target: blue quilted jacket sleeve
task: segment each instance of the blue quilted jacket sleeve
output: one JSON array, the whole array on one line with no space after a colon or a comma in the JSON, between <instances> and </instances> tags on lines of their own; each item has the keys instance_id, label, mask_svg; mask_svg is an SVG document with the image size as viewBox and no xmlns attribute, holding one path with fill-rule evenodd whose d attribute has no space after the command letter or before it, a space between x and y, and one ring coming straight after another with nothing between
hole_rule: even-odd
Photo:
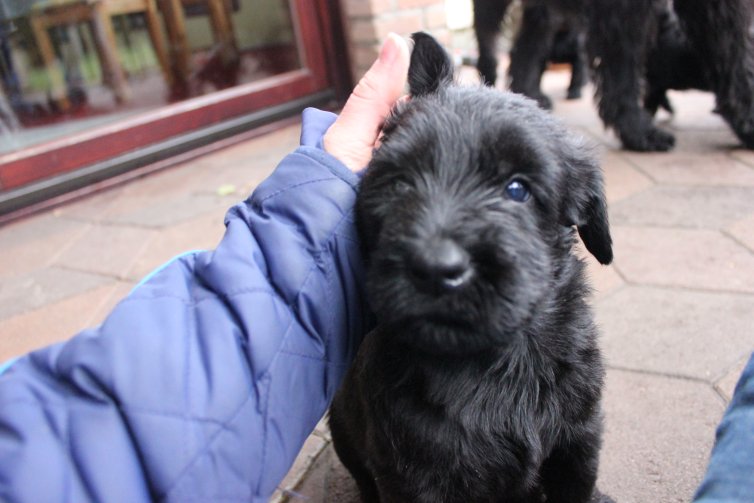
<instances>
[{"instance_id":1,"label":"blue quilted jacket sleeve","mask_svg":"<svg viewBox=\"0 0 754 503\"><path fill-rule=\"evenodd\" d=\"M733 398L724 416L717 429L715 443L705 477L696 494L694 503L751 503L754 499L754 353L750 358L737 384Z\"/></svg>"},{"instance_id":2,"label":"blue quilted jacket sleeve","mask_svg":"<svg viewBox=\"0 0 754 503\"><path fill-rule=\"evenodd\" d=\"M248 200L227 212L226 234L216 250L188 255L167 265L123 300L100 327L80 333L69 341L31 353L15 362L0 378L0 501L39 502L266 501L287 471L303 443L323 415L368 325L361 262L352 213L358 177L319 147L321 136L334 119L334 115L309 109L305 112L301 147L287 157Z\"/></svg>"}]
</instances>

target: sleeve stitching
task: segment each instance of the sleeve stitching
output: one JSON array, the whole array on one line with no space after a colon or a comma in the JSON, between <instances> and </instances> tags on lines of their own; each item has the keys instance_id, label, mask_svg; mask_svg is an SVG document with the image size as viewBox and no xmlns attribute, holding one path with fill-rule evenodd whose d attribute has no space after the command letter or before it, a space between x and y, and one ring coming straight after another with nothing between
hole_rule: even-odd
<instances>
[{"instance_id":1,"label":"sleeve stitching","mask_svg":"<svg viewBox=\"0 0 754 503\"><path fill-rule=\"evenodd\" d=\"M333 362L329 360L321 358L317 356L310 355L303 353L282 349L280 353L288 355L316 361L323 363L329 366L342 367L346 367L351 364Z\"/></svg>"},{"instance_id":2,"label":"sleeve stitching","mask_svg":"<svg viewBox=\"0 0 754 503\"><path fill-rule=\"evenodd\" d=\"M224 292L218 292L214 291L208 295L195 299L189 299L184 296L168 294L161 294L150 297L144 296L139 296L131 295L122 300L123 303L148 300L165 299L171 299L178 300L189 306L194 306L206 301L221 298L229 299L239 295L258 293L261 294L279 296L273 289L265 288L241 288Z\"/></svg>"},{"instance_id":3,"label":"sleeve stitching","mask_svg":"<svg viewBox=\"0 0 754 503\"><path fill-rule=\"evenodd\" d=\"M265 196L257 200L252 199L252 204L261 204L272 198L291 190L304 186L321 182L334 180L336 178L334 176L330 176L325 178L320 178L301 182L281 188L272 193Z\"/></svg>"},{"instance_id":4,"label":"sleeve stitching","mask_svg":"<svg viewBox=\"0 0 754 503\"><path fill-rule=\"evenodd\" d=\"M190 422L212 424L220 427L226 430L225 424L229 421L223 421L216 419L178 413L173 413L148 409L146 408L121 404L113 403L114 407L123 412L139 415L145 415L179 419L184 419ZM68 403L64 403L47 401L42 402L27 398L17 398L5 403L8 405L27 405L44 408L52 408L59 409L63 408L71 410L84 409L88 409L88 405L72 405ZM247 397L242 404L248 401Z\"/></svg>"}]
</instances>

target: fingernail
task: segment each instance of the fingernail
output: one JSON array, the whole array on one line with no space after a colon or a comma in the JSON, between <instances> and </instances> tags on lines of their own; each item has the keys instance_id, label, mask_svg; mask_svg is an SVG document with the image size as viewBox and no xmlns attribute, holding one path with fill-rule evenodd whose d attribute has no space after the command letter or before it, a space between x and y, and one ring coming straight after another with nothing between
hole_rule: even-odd
<instances>
[{"instance_id":1,"label":"fingernail","mask_svg":"<svg viewBox=\"0 0 754 503\"><path fill-rule=\"evenodd\" d=\"M398 57L399 51L398 43L395 39L400 36L392 32L388 34L388 35L381 48L378 59L385 64L390 64Z\"/></svg>"}]
</instances>

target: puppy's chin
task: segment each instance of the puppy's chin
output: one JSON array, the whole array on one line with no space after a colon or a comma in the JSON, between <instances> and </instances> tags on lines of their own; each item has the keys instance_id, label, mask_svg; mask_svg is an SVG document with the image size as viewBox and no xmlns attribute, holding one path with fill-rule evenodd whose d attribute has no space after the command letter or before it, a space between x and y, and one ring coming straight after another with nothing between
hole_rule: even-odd
<instances>
[{"instance_id":1,"label":"puppy's chin","mask_svg":"<svg viewBox=\"0 0 754 503\"><path fill-rule=\"evenodd\" d=\"M521 331L515 330L502 330L488 326L482 326L447 313L436 316L428 315L417 318L407 318L388 321L384 320L380 322L387 328L386 332L392 340L419 352L436 355L464 357L507 346L514 341Z\"/></svg>"},{"instance_id":2,"label":"puppy's chin","mask_svg":"<svg viewBox=\"0 0 754 503\"><path fill-rule=\"evenodd\" d=\"M385 333L393 341L429 354L445 354L468 355L506 346L520 340L539 305L543 292L529 284L529 288L513 288L517 281L510 277L508 287L501 285L493 286L484 282L476 282L457 292L436 295L419 292L409 281L397 281L402 275L391 275L391 281L384 281L384 274L374 274L367 283L371 303L379 325L386 327Z\"/></svg>"}]
</instances>

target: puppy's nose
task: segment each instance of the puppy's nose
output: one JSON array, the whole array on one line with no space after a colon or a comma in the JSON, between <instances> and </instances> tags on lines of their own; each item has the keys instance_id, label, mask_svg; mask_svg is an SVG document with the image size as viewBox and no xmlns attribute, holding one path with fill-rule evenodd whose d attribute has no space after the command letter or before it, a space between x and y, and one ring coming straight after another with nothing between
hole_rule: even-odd
<instances>
[{"instance_id":1,"label":"puppy's nose","mask_svg":"<svg viewBox=\"0 0 754 503\"><path fill-rule=\"evenodd\" d=\"M461 246L452 240L443 238L431 241L415 251L410 262L411 269L420 286L427 287L433 290L446 291L458 288L468 282L472 275L472 270L470 256Z\"/></svg>"}]
</instances>

